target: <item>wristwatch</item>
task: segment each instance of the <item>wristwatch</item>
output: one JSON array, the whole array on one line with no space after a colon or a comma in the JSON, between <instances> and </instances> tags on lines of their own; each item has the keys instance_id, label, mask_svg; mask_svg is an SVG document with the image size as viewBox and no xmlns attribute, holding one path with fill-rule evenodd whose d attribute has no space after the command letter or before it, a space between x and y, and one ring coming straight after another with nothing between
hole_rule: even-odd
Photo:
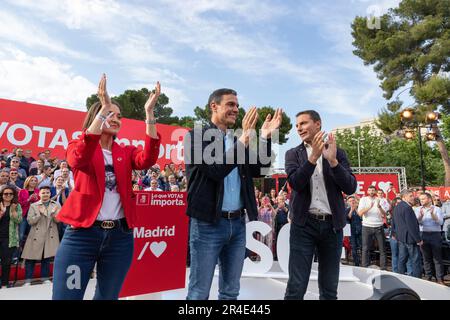
<instances>
[{"instance_id":1,"label":"wristwatch","mask_svg":"<svg viewBox=\"0 0 450 320\"><path fill-rule=\"evenodd\" d=\"M145 120L145 123L148 124L156 124L156 119L152 119L148 120L149 119Z\"/></svg>"}]
</instances>

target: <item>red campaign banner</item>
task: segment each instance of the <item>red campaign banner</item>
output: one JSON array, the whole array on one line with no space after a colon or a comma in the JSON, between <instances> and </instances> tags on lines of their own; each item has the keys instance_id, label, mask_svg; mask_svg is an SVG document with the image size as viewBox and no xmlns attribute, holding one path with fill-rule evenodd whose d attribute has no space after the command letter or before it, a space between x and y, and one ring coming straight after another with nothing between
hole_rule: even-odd
<instances>
[{"instance_id":1,"label":"red campaign banner","mask_svg":"<svg viewBox=\"0 0 450 320\"><path fill-rule=\"evenodd\" d=\"M399 182L398 175L394 174L355 174L356 179L358 184L356 193L360 196L365 196L369 186L374 185L378 189L383 190L387 196L389 200L392 200L395 196L394 192L400 193L399 186ZM390 186L391 182L394 189L396 190L391 189Z\"/></svg>"},{"instance_id":2,"label":"red campaign banner","mask_svg":"<svg viewBox=\"0 0 450 320\"><path fill-rule=\"evenodd\" d=\"M78 137L81 133L83 122L86 112L72 110L4 99L0 99L0 147L11 149L18 146L32 150L32 156L36 159L38 153L47 149L51 150L51 157L65 159L65 151L69 141ZM161 136L161 144L158 163L162 168L165 164L172 162L179 164L183 164L183 148L182 141L188 129L180 127L161 124L157 124L157 129ZM141 149L144 145L145 129L145 122L141 121L123 118L122 127L118 136L118 143L122 145L134 145Z\"/></svg>"},{"instance_id":3,"label":"red campaign banner","mask_svg":"<svg viewBox=\"0 0 450 320\"><path fill-rule=\"evenodd\" d=\"M121 298L181 288L185 288L186 263L188 240L188 218L186 214L186 192L139 192L136 193L138 221L134 230L134 251L132 264L126 278L120 294Z\"/></svg>"},{"instance_id":4,"label":"red campaign banner","mask_svg":"<svg viewBox=\"0 0 450 320\"><path fill-rule=\"evenodd\" d=\"M450 199L450 187L446 187L440 186L438 187L426 187L426 191L427 190L431 192L435 195L439 197L441 200L442 201L449 199Z\"/></svg>"}]
</instances>

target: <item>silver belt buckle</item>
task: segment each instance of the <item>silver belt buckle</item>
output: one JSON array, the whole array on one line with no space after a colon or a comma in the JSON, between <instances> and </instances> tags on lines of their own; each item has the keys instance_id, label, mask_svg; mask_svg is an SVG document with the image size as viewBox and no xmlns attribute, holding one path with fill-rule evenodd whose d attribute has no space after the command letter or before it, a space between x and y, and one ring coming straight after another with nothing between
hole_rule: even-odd
<instances>
[{"instance_id":1,"label":"silver belt buckle","mask_svg":"<svg viewBox=\"0 0 450 320\"><path fill-rule=\"evenodd\" d=\"M106 229L113 229L115 226L115 222L111 220L104 220L106 221L102 221L101 226L101 228Z\"/></svg>"},{"instance_id":2,"label":"silver belt buckle","mask_svg":"<svg viewBox=\"0 0 450 320\"><path fill-rule=\"evenodd\" d=\"M228 211L227 214L227 219L231 219L231 215L232 211Z\"/></svg>"}]
</instances>

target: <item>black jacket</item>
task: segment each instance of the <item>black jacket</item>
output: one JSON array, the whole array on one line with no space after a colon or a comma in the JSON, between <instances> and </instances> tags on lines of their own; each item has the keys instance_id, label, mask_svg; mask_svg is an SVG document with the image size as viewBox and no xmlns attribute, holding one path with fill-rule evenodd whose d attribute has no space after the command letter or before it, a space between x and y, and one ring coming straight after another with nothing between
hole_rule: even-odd
<instances>
[{"instance_id":1,"label":"black jacket","mask_svg":"<svg viewBox=\"0 0 450 320\"><path fill-rule=\"evenodd\" d=\"M184 155L186 167L187 189L188 194L187 201L187 215L208 222L216 222L221 217L224 189L224 179L237 165L241 182L241 191L244 204L248 217L250 221L257 220L257 211L254 190L253 178L265 176L261 171L262 168L270 168L270 162L262 164L259 156L245 148L245 158L240 161L236 157L238 150L244 150L244 145L235 138L234 147L220 155L220 151L214 152L214 146L221 147L224 151L224 135L213 123L208 126L200 128L195 128L187 133L184 140ZM271 144L270 140L259 139L259 144L266 152L267 157L271 158ZM210 162L202 156L204 152L212 155L216 157L214 161ZM251 159L257 159L256 164L249 164ZM203 135L209 128L210 130L207 135Z\"/></svg>"},{"instance_id":2,"label":"black jacket","mask_svg":"<svg viewBox=\"0 0 450 320\"><path fill-rule=\"evenodd\" d=\"M292 189L290 204L290 210L293 216L293 222L303 226L306 222L311 200L310 181L316 166L309 162L306 147L303 143L296 147L287 151L285 157L285 170L288 176L288 181ZM328 200L332 214L333 227L337 230L343 229L346 223L345 205L342 192L348 195L352 194L356 191L357 183L355 176L352 174L348 160L344 151L338 148L337 153L338 164L335 168L331 168L327 160L322 157L323 173Z\"/></svg>"},{"instance_id":3,"label":"black jacket","mask_svg":"<svg viewBox=\"0 0 450 320\"><path fill-rule=\"evenodd\" d=\"M421 238L418 220L413 209L409 204L404 201L402 201L395 207L392 222L392 235L395 236L396 240L404 243L411 244L416 244L420 242Z\"/></svg>"}]
</instances>

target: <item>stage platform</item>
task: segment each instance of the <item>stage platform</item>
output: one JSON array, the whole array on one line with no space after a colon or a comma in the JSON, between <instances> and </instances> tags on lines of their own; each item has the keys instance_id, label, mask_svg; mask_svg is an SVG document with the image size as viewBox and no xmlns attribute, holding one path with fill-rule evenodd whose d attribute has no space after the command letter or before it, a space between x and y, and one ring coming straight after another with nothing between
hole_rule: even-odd
<instances>
[{"instance_id":1,"label":"stage platform","mask_svg":"<svg viewBox=\"0 0 450 320\"><path fill-rule=\"evenodd\" d=\"M416 293L423 300L450 300L450 288L442 285L419 279L394 273L368 268L362 268L342 265L338 290L338 297L342 300L355 300L378 299L382 293L393 288L408 288ZM270 272L264 275L252 274L243 274L241 281L241 290L239 300L281 300L284 296L287 280L287 275L282 272L277 263L274 264ZM18 287L0 290L0 300L51 300L52 284L36 284L26 287ZM186 288L126 298L126 299L149 300L182 300L186 298L189 269L186 269ZM317 264L314 262L309 285L305 299L310 300L319 300L319 295L317 280ZM216 272L210 294L210 299L216 300L218 295L218 278ZM92 299L95 289L96 279L91 279L86 292L85 299Z\"/></svg>"}]
</instances>

